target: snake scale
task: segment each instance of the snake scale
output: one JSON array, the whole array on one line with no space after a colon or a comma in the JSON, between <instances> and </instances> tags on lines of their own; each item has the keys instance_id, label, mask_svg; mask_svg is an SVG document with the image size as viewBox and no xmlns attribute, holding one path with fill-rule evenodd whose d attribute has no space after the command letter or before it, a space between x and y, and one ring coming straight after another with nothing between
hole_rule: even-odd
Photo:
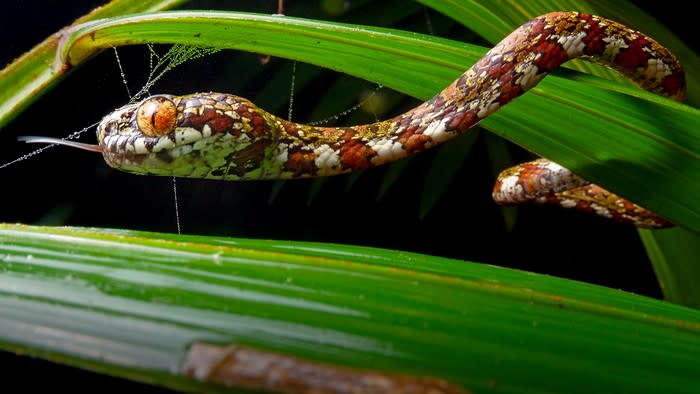
<instances>
[{"instance_id":1,"label":"snake scale","mask_svg":"<svg viewBox=\"0 0 700 394\"><path fill-rule=\"evenodd\" d=\"M536 84L551 71L570 59L582 57L615 69L646 90L678 100L682 99L685 87L685 77L680 63L672 53L648 36L606 18L578 12L553 12L534 18L511 33L461 76L441 92L412 110L390 119L371 124L346 127L318 127L290 122L267 113L248 100L234 95L208 92L182 96L156 95L118 109L103 118L97 129L99 147L108 165L131 173L229 180L282 179L335 175L369 168L397 160L435 146L463 133ZM502 205L528 202L549 203L590 212L642 227L659 228L671 226L667 220L570 172L561 166L543 158L505 170L498 178L493 193L494 200Z\"/></svg>"}]
</instances>

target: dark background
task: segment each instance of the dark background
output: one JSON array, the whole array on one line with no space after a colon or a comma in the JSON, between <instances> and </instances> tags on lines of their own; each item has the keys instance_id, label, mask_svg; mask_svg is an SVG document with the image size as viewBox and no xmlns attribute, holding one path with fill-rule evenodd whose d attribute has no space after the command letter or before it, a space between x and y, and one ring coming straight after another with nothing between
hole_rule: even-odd
<instances>
[{"instance_id":1,"label":"dark background","mask_svg":"<svg viewBox=\"0 0 700 394\"><path fill-rule=\"evenodd\" d=\"M489 199L494 177L482 134L438 202L424 217L420 217L420 198L437 149L410 159L393 186L379 199L379 191L389 168L371 169L359 175L340 176L319 181L303 180L284 182L223 182L179 179L178 183L181 224L184 233L254 238L316 241L384 247L505 266L584 281L655 297L662 295L635 229L594 217L550 207L519 208L513 226L506 226L502 211ZM138 176L112 171L97 154L59 147L0 171L0 222L123 228L168 232L176 232L171 179ZM43 135L61 138L94 122L128 100L112 50L107 51L77 70L0 132L0 165L33 150L15 141L19 135ZM205 59L193 61L171 72L151 91L176 94L213 90L231 92L251 99L262 107L282 117L287 114L291 61L274 58L264 65L256 54L225 51ZM336 16L322 12L317 1L287 1L286 15L383 26L383 20L392 20L391 27L438 35L488 46L445 17L410 1L350 1L348 11ZM0 37L4 37L0 59L0 67L103 1L12 1L4 3L0 23ZM336 114L347 108L319 107L318 95L336 83L347 84L349 94L359 96L376 88L373 84L300 63L296 68L299 78L294 101L294 120L305 121ZM17 371L31 370L75 385L78 380L93 388L86 372L5 354L0 359L14 364ZM119 48L120 57L132 94L144 82L148 66L145 47ZM692 13L681 13L667 3L640 3L683 38L693 39L684 28L690 26ZM187 8L214 8L271 13L276 12L276 1L193 1ZM386 118L414 106L417 101L383 89L379 92L390 108L377 116ZM375 114L356 111L338 123L373 122ZM531 158L527 153L512 145L511 152L516 160ZM109 386L153 390L117 380ZM394 20L381 14L399 8L404 16ZM92 130L81 140L95 142Z\"/></svg>"}]
</instances>

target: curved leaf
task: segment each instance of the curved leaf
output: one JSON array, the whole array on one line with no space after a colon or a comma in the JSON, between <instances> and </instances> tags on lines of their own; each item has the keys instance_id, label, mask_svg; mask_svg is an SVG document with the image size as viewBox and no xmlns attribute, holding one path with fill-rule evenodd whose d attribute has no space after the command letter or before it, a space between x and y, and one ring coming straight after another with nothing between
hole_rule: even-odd
<instances>
[{"instance_id":1,"label":"curved leaf","mask_svg":"<svg viewBox=\"0 0 700 394\"><path fill-rule=\"evenodd\" d=\"M0 348L37 355L57 361L186 390L221 390L183 376L183 364L193 343L237 344L333 365L445 379L473 392L547 392L588 393L592 389L642 393L690 392L700 385L700 311L593 285L480 264L387 250L337 245L154 234L141 232L0 225Z\"/></svg>"}]
</instances>

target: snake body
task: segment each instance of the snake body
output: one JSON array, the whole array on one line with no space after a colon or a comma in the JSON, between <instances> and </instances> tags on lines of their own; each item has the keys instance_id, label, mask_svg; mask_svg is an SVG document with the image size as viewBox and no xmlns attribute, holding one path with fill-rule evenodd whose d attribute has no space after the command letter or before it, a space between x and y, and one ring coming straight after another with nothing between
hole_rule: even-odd
<instances>
[{"instance_id":1,"label":"snake body","mask_svg":"<svg viewBox=\"0 0 700 394\"><path fill-rule=\"evenodd\" d=\"M286 121L264 111L248 100L234 95L208 92L182 96L158 95L118 109L105 117L97 128L98 142L106 162L112 167L133 173L228 180L279 179L335 175L369 168L397 160L440 144L466 131L510 101L534 86L546 75L567 60L583 57L616 69L644 89L676 99L682 99L685 83L682 67L673 54L648 36L606 18L577 12L554 12L535 18L517 29L494 47L472 67L436 96L404 114L372 124L347 127L318 127ZM544 158L504 171L498 178L493 194L497 203L508 204L527 202L550 203L591 212L644 227L666 227L669 222L639 206L586 181L560 166Z\"/></svg>"}]
</instances>

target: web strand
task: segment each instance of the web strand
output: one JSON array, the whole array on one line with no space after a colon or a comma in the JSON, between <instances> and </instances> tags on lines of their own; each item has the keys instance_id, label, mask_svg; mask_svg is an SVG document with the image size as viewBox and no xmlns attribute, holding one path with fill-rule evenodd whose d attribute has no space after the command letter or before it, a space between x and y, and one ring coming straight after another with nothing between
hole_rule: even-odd
<instances>
[{"instance_id":1,"label":"web strand","mask_svg":"<svg viewBox=\"0 0 700 394\"><path fill-rule=\"evenodd\" d=\"M296 73L296 67L297 63L295 60L292 64L291 78L290 87L290 94L288 112L288 119L286 120L292 121L293 110L294 100L295 85Z\"/></svg>"},{"instance_id":2,"label":"web strand","mask_svg":"<svg viewBox=\"0 0 700 394\"><path fill-rule=\"evenodd\" d=\"M112 47L114 54L120 73L121 78L124 85L126 89L128 97L131 98L132 96L130 92L126 78L126 76L123 69L118 52L116 47Z\"/></svg>"},{"instance_id":3,"label":"web strand","mask_svg":"<svg viewBox=\"0 0 700 394\"><path fill-rule=\"evenodd\" d=\"M307 123L310 125L315 126L323 125L334 121L338 121L342 117L346 116L351 113L357 110L366 104L370 100L377 95L380 90L383 89L383 85L378 84L370 94L357 104L343 111L329 117Z\"/></svg>"},{"instance_id":4,"label":"web strand","mask_svg":"<svg viewBox=\"0 0 700 394\"><path fill-rule=\"evenodd\" d=\"M181 224L179 210L179 206L177 188L177 179L173 175L172 180L173 188L174 206L176 223L177 229L177 233L181 235Z\"/></svg>"},{"instance_id":5,"label":"web strand","mask_svg":"<svg viewBox=\"0 0 700 394\"><path fill-rule=\"evenodd\" d=\"M158 55L153 48L152 45L148 45L149 53L149 74L147 80L142 88L130 99L130 103L136 102L149 93L150 89L166 74L175 68L190 60L195 60L215 53L221 50L217 48L203 47L195 47L178 44L171 47L162 57ZM155 66L152 62L156 59Z\"/></svg>"},{"instance_id":6,"label":"web strand","mask_svg":"<svg viewBox=\"0 0 700 394\"><path fill-rule=\"evenodd\" d=\"M10 166L22 161L26 160L43 152L51 148L58 146L58 144L52 144L45 146L28 153L6 163L0 164L0 170ZM73 140L77 138L87 131L96 126L100 122L96 122L78 131L72 133L61 139L66 140Z\"/></svg>"}]
</instances>

